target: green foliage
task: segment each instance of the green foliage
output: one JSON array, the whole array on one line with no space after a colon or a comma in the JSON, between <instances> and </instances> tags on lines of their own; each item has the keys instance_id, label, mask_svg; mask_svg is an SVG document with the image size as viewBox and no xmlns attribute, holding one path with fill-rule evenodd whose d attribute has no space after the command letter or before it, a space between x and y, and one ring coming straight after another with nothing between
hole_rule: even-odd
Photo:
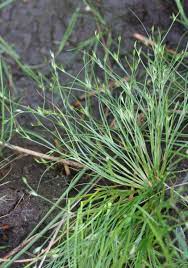
<instances>
[{"instance_id":1,"label":"green foliage","mask_svg":"<svg viewBox=\"0 0 188 268\"><path fill-rule=\"evenodd\" d=\"M73 14L69 22L69 24L67 28L65 33L64 34L60 43L59 46L57 54L61 53L65 46L65 45L73 31L75 25L77 21L77 19L79 15L79 9L77 9Z\"/></svg>"},{"instance_id":2,"label":"green foliage","mask_svg":"<svg viewBox=\"0 0 188 268\"><path fill-rule=\"evenodd\" d=\"M16 0L1 0L0 3L0 10L6 7L10 4Z\"/></svg>"},{"instance_id":3,"label":"green foliage","mask_svg":"<svg viewBox=\"0 0 188 268\"><path fill-rule=\"evenodd\" d=\"M90 56L85 53L84 62L84 75L75 77L67 73L61 66L57 66L52 54L52 65L54 72L50 89L61 98L61 105L53 103L52 108L38 107L37 109L27 108L26 112L32 113L36 120L38 126L45 131L39 134L34 131L27 130L20 126L17 131L24 137L48 148L49 154L55 153L66 159L70 159L84 164L88 171L86 177L93 180L106 179L111 186L101 186L97 188L90 194L78 193L77 198L68 198L62 227L55 231L59 241L47 251L35 258L40 267L131 267L183 267L187 267L187 242L184 237L187 230L186 217L178 212L177 204L181 203L183 212L187 209L186 198L176 188L175 182L177 163L186 156L187 142L187 134L185 130L187 126L188 110L187 77L180 72L184 57L184 52L169 58L163 45L159 43L153 47L153 54L144 58L140 50L135 49L132 60L123 64L119 58L119 53L113 53L104 46L105 56L103 61L94 53ZM70 96L75 94L75 91L85 92L85 102L77 108L70 104ZM72 86L63 86L58 79L61 72L73 78ZM107 64L111 59L118 67L116 72ZM79 200L80 204L75 212L71 205ZM142 70L143 75L141 79L136 78ZM116 87L116 91L109 88L112 83ZM100 72L100 79L96 74Z\"/></svg>"},{"instance_id":4,"label":"green foliage","mask_svg":"<svg viewBox=\"0 0 188 268\"><path fill-rule=\"evenodd\" d=\"M52 75L51 80L35 73L29 66L22 63L19 56L5 40L0 37L0 55L7 54L15 61L25 74L32 78L43 91L45 98L43 106L35 108L20 106L17 115L30 112L35 120L33 131L26 129L16 121L16 131L24 138L45 147L50 155L54 155L83 164L85 168L77 173L72 179L67 189L58 200L54 203L49 211L33 230L25 246L3 264L4 268L9 267L32 248L28 255L31 261L25 267L35 267L57 268L67 267L71 268L136 267L188 267L187 222L187 198L176 183L177 165L183 158L187 158L187 135L188 113L187 74L181 70L187 68L184 62L185 52L170 56L166 52L165 48L159 40L147 56L135 46L131 59L120 59L120 38L116 45L109 33L107 43L118 48L115 53L101 43L102 50L98 53L98 47L105 32L97 34L78 44L77 50L93 45L93 54L84 53L84 67L77 76L67 73L63 66L56 64L55 56L63 50L76 24L80 10L76 10L54 56L52 53ZM15 120L13 109L15 103L11 100L5 80L7 73L6 65L3 59L0 63L0 106L1 144L11 138ZM96 18L96 23L105 29L106 25L101 15L89 0L84 2ZM181 0L175 0L183 23L187 28L188 22ZM84 94L84 101L75 107L71 102L77 93ZM73 80L64 86L59 78L66 75ZM24 183L28 186L31 195L40 196L28 184L27 179L23 178ZM52 100L45 96L45 87L52 93ZM0 2L0 9L13 1ZM73 188L78 193L73 198ZM58 104L54 102L54 95L58 100ZM76 185L83 181L82 187ZM62 201L67 204L61 208ZM100 186L96 185L100 181Z\"/></svg>"},{"instance_id":5,"label":"green foliage","mask_svg":"<svg viewBox=\"0 0 188 268\"><path fill-rule=\"evenodd\" d=\"M185 1L181 0L175 0L180 16L180 20L179 20L187 29L188 27L188 18L184 10L183 3Z\"/></svg>"},{"instance_id":6,"label":"green foliage","mask_svg":"<svg viewBox=\"0 0 188 268\"><path fill-rule=\"evenodd\" d=\"M141 189L151 187L160 181L165 181L173 169L174 161L176 155L174 151L175 145L180 144L176 149L177 153L182 147L181 131L187 118L188 107L186 85L187 87L187 80L182 79L181 74L177 71L181 60L179 55L168 62L166 57L164 48L160 45L155 47L153 60L149 59L147 65L144 65L140 56L140 51L137 51L137 61L135 56L132 65L129 64L130 68L129 80L127 81L111 70L106 62L102 62L95 54L90 57L91 70L86 62L85 81L81 81L76 76L70 92L61 85L58 79L58 71L65 73L65 70L57 66L53 60L54 73L53 86L59 93L62 99L62 109L54 105L53 110L48 110L43 107L36 110L29 109L38 121L38 125L44 128L51 136L55 140L60 144L60 148L56 146L44 137L20 128L19 132L26 137L30 136L30 138L50 149L50 151L60 155L65 158L71 159L80 162L96 174L114 183L125 186ZM79 85L86 95L86 102L80 109L73 109L69 102L68 98L74 89L78 90ZM145 71L145 76L143 82L137 81L136 76L141 63ZM98 67L104 72L105 84L96 77L94 68ZM119 87L119 94L117 98L109 88L110 80ZM127 77L127 72L115 54L110 55ZM90 101L87 96L95 91L95 110L93 110ZM43 118L53 124L51 128L46 127L43 122ZM110 117L114 120L115 126L111 126ZM106 110L110 116L106 118ZM98 109L98 116L95 115Z\"/></svg>"},{"instance_id":7,"label":"green foliage","mask_svg":"<svg viewBox=\"0 0 188 268\"><path fill-rule=\"evenodd\" d=\"M133 191L111 187L97 188L94 194L84 196L77 213L74 221L68 218L61 233L62 238L58 245L51 250L49 257L49 263L44 267L115 267L175 267L180 260L188 264L188 258L184 255L182 251L178 252L172 240L172 235L176 225L180 229L185 223L180 218L181 224L174 218L169 216L169 210L172 206L172 200L165 199L165 188L156 187L155 189L150 189L143 194L135 195ZM169 220L174 223L169 226Z\"/></svg>"},{"instance_id":8,"label":"green foliage","mask_svg":"<svg viewBox=\"0 0 188 268\"><path fill-rule=\"evenodd\" d=\"M10 139L12 134L14 121L13 116L13 109L12 104L8 90L7 86L4 81L3 61L0 60L0 126L1 130L0 135L0 141L3 142Z\"/></svg>"}]
</instances>

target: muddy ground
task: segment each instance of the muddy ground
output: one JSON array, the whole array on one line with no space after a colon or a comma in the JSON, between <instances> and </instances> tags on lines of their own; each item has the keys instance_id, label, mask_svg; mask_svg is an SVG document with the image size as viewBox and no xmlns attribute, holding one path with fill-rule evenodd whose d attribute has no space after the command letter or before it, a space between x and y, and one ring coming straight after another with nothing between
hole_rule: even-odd
<instances>
[{"instance_id":1,"label":"muddy ground","mask_svg":"<svg viewBox=\"0 0 188 268\"><path fill-rule=\"evenodd\" d=\"M48 63L50 55L50 50L56 52L60 41L67 27L70 17L78 6L82 9L75 28L63 52L58 56L57 61L63 63L65 68L72 73L78 73L82 65L82 60L81 56L67 50L73 48L80 42L94 35L97 26L94 18L91 12L87 10L86 5L80 0L18 0L0 11L0 34L8 43L12 44L17 53L20 55L22 61L34 67L38 67L47 77L50 71ZM28 190L21 178L26 177L30 185L36 190L39 180L46 167L36 162L30 157L22 156L6 167L0 170L0 176L4 178L0 187L0 227L8 225L9 229L8 233L0 237L0 243L9 247L9 249L18 245L22 240L32 229L45 213L48 208L48 204L36 197L30 197ZM134 40L132 36L135 32L145 34L144 26L149 33L152 26L159 27L163 32L167 31L171 23L171 14L176 11L173 1L153 0L99 0L93 1L114 37L120 35L122 36L122 47L125 54L130 52L133 46ZM15 86L13 90L13 95L25 104L35 106L41 103L42 99L38 95L34 82L27 78L14 62L4 54L0 54L9 64L12 73ZM40 183L39 193L53 201L57 199L67 186L67 179L63 169L55 168L47 172ZM181 38L184 31L183 27L179 24L175 24L166 39L167 45L172 48L177 46ZM23 118L23 124L29 119ZM3 153L2 160L8 152ZM32 148L28 143L23 145ZM13 143L17 143L16 138Z\"/></svg>"}]
</instances>

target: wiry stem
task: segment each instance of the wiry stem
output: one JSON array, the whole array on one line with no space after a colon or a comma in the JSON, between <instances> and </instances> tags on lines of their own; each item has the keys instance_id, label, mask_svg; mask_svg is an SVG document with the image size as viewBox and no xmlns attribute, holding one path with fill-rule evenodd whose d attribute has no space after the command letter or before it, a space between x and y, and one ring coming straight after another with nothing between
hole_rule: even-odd
<instances>
[{"instance_id":1,"label":"wiry stem","mask_svg":"<svg viewBox=\"0 0 188 268\"><path fill-rule=\"evenodd\" d=\"M25 148L15 145L13 145L9 143L3 143L1 140L0 142L0 146L3 146L10 149L19 152L17 153L22 153L28 155L43 159L52 161L56 162L61 163L68 166L78 168L83 168L84 166L84 165L75 161L63 159L59 157L56 157L52 156L42 153L38 152Z\"/></svg>"}]
</instances>

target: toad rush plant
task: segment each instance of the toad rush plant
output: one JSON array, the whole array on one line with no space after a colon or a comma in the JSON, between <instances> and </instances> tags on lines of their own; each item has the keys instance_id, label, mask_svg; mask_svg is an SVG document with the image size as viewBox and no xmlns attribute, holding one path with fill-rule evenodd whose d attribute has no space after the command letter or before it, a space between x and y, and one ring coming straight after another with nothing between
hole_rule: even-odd
<instances>
[{"instance_id":1,"label":"toad rush plant","mask_svg":"<svg viewBox=\"0 0 188 268\"><path fill-rule=\"evenodd\" d=\"M27 108L27 112L32 113L43 132L37 133L18 126L18 131L22 136L48 148L50 154L54 153L63 158L81 163L89 172L87 179L103 180L95 187L90 194L79 194L80 206L72 212L70 204L79 197L68 198L66 207L67 213L63 226L56 232L57 242L35 260L42 267L78 267L82 268L91 267L159 267L187 267L188 259L187 243L185 236L187 229L186 213L187 201L183 193L179 191L179 184L175 184L179 164L182 159L187 157L186 152L188 147L187 138L188 109L187 76L184 61L184 52L170 56L161 43L156 43L146 57L140 49L135 48L132 59L122 62L119 56L119 48L116 54L103 47L106 56L103 61L95 54L84 56L84 67L82 71L82 78L68 74L62 66L58 66L52 56L52 65L54 73L50 89L60 96L61 101L56 105L50 101L51 107ZM77 91L84 92L85 101L76 105L70 102L70 95L74 96ZM59 78L61 74L70 76L74 81L68 86L62 85ZM181 211L177 208L181 203ZM113 66L108 62L113 62Z\"/></svg>"}]
</instances>

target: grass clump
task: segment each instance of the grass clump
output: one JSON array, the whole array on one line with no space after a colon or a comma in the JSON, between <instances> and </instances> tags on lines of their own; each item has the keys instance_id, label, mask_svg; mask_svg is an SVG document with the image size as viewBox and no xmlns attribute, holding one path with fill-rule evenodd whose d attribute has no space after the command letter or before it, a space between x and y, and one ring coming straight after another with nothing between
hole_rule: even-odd
<instances>
[{"instance_id":1,"label":"grass clump","mask_svg":"<svg viewBox=\"0 0 188 268\"><path fill-rule=\"evenodd\" d=\"M188 260L186 235L187 229L186 213L187 201L183 193L179 191L179 185L175 183L179 162L186 157L187 141L188 98L187 89L187 76L180 71L184 58L184 53L168 56L162 43L158 43L153 46L152 54L143 58L141 50L135 49L132 60L123 64L119 57L119 52L113 53L104 46L105 58L102 62L94 52L91 56L85 54L84 78L74 77L67 73L62 66L57 66L53 58L52 65L54 72L51 87L60 97L61 103L56 105L50 102L51 108L43 106L36 109L27 108L26 112L32 113L38 126L44 131L39 134L33 131L27 130L20 126L17 131L24 137L48 148L50 154L56 154L63 158L81 163L89 172L89 179L103 180L100 186L95 188L92 193L87 194L83 193L74 198L68 198L66 209L67 213L62 227L55 232L57 240L43 255L35 259L40 267L175 267L187 267ZM75 91L80 91L85 94L85 102L76 107L70 103L70 96L74 95ZM70 86L63 86L60 82L59 77L61 73L69 75L74 79ZM70 203L77 199L82 200L77 210L71 208ZM108 62L114 62L118 68L116 73ZM112 83L117 90L111 90ZM138 79L139 72L142 72L142 77ZM108 185L103 185L104 181L108 181ZM181 205L181 211L177 208Z\"/></svg>"},{"instance_id":2,"label":"grass clump","mask_svg":"<svg viewBox=\"0 0 188 268\"><path fill-rule=\"evenodd\" d=\"M149 189L143 193L130 195L130 190L126 190L112 187L103 187L95 190L95 193L85 196L76 214L75 220L68 219L61 233L62 238L60 242L51 252L50 262L44 267L87 267L90 265L92 267L177 267L177 263L183 265L187 263L186 248L182 251L175 246L171 236L176 230L175 226L183 227L184 223L183 218L181 224L174 218L173 225L169 226L169 210L172 205L171 201L164 198L165 189Z\"/></svg>"},{"instance_id":3,"label":"grass clump","mask_svg":"<svg viewBox=\"0 0 188 268\"><path fill-rule=\"evenodd\" d=\"M149 59L146 66L140 58L140 51L138 51L138 57L130 66L130 73L127 72L115 54L111 54L113 59L125 73L126 79L122 79L118 74L113 72L106 63L97 58L95 54L91 56L92 65L90 71L87 66L85 77L85 81L81 81L76 76L70 92L68 92L66 87L61 86L58 79L58 71L65 73L65 70L57 66L53 61L53 65L55 72L55 86L59 92L62 100L61 107L57 105L53 105L53 109L37 108L37 110L30 109L37 121L38 125L46 130L57 143L52 143L43 136L37 135L20 127L20 133L41 144L49 148L51 153L53 152L66 158L74 160L83 164L95 173L111 182L141 190L153 186L157 183L167 179L175 164L174 160L178 152L187 145L182 138L182 132L186 127L187 113L188 109L187 102L188 97L186 88L187 84L187 80L178 71L182 56L178 55L169 62L166 60L164 47L160 45L155 46L153 59ZM69 103L69 97L74 89L78 91L79 84L81 91L85 90L86 98L85 104L76 109ZM99 69L104 72L106 82L104 83L96 77L93 64L96 64ZM136 78L140 64L144 69L144 81L140 82ZM118 88L118 97L112 92L109 85L112 81ZM94 110L91 101L86 96L94 92L95 98L95 107ZM43 123L43 118L51 123L51 128L45 127L49 122ZM56 144L60 144L59 148Z\"/></svg>"}]
</instances>

